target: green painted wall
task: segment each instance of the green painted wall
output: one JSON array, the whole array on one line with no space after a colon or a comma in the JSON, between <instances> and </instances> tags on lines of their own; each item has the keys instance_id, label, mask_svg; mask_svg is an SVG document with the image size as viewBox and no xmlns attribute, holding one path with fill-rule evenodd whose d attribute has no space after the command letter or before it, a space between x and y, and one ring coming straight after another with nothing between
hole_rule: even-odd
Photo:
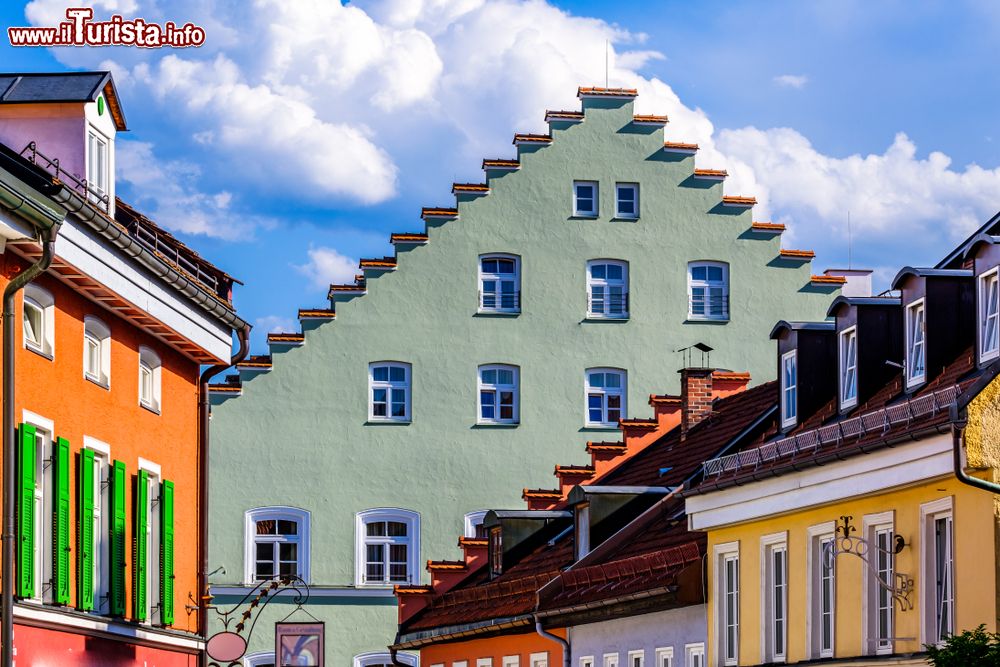
<instances>
[{"instance_id":1,"label":"green painted wall","mask_svg":"<svg viewBox=\"0 0 1000 667\"><path fill-rule=\"evenodd\" d=\"M584 369L600 365L628 369L628 416L649 416L648 394L679 391L680 348L701 341L715 348L713 366L751 371L755 384L775 376L774 350L766 335L778 319L822 319L836 290L811 286L809 263L779 258L780 237L751 232L751 210L722 205L722 183L692 178L695 157L664 152L662 128L633 125L631 101L587 99L585 122L554 126L552 145L520 148L521 170L509 173L491 172L489 196L460 199L458 220L429 223L429 244L400 250L396 272L368 272L368 294L336 304L336 321L307 323L303 347L273 348L274 369L254 376L244 373L243 396L217 402L212 415L210 570L223 565L227 573L212 576L213 584L238 585L243 576L244 510L266 505L292 505L312 512L311 581L316 587L350 587L354 579L355 512L376 507L400 507L418 511L422 518L421 560L462 558L456 544L466 512L487 508L522 508L522 487L554 487L553 465L590 462L583 449L587 439L617 439L617 432L584 429ZM344 599L309 606L312 614L327 621L328 661L343 667L356 654L381 649L394 638L396 609ZM412 363L412 424L367 425L367 364L380 359ZM507 252L521 256L523 313L516 317L478 317L477 261L480 253ZM521 367L519 427L476 427L477 365L495 361ZM626 259L630 268L631 318L625 322L585 321L587 259ZM725 324L687 322L687 262L704 259L730 263L731 320ZM600 181L600 215L596 220L572 218L573 179ZM614 182L640 182L640 220L613 220ZM270 633L258 626L250 651L273 646ZM400 231L411 231L418 225L404 222Z\"/></svg>"}]
</instances>

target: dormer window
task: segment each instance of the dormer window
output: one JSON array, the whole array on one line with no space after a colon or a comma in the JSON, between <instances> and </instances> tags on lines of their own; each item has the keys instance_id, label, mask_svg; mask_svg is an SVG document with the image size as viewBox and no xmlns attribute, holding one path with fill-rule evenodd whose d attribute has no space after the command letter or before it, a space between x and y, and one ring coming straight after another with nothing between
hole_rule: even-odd
<instances>
[{"instance_id":1,"label":"dormer window","mask_svg":"<svg viewBox=\"0 0 1000 667\"><path fill-rule=\"evenodd\" d=\"M781 367L782 427L787 428L795 425L797 418L797 352L793 350L781 356Z\"/></svg>"},{"instance_id":2,"label":"dormer window","mask_svg":"<svg viewBox=\"0 0 1000 667\"><path fill-rule=\"evenodd\" d=\"M1000 268L995 268L979 277L979 318L980 322L979 343L980 361L984 362L997 358L1000 354L1000 335L998 335L998 313L1000 313Z\"/></svg>"},{"instance_id":3,"label":"dormer window","mask_svg":"<svg viewBox=\"0 0 1000 667\"><path fill-rule=\"evenodd\" d=\"M501 526L495 526L489 529L490 568L492 577L500 576L503 571L503 548Z\"/></svg>"},{"instance_id":4,"label":"dormer window","mask_svg":"<svg viewBox=\"0 0 1000 667\"><path fill-rule=\"evenodd\" d=\"M908 306L906 310L906 378L907 388L916 385L924 381L926 376L926 354L925 337L926 333L925 318L925 301L921 299Z\"/></svg>"},{"instance_id":5,"label":"dormer window","mask_svg":"<svg viewBox=\"0 0 1000 667\"><path fill-rule=\"evenodd\" d=\"M840 371L839 375L840 403L841 409L846 409L857 405L857 327L852 327L840 333Z\"/></svg>"},{"instance_id":6,"label":"dormer window","mask_svg":"<svg viewBox=\"0 0 1000 667\"><path fill-rule=\"evenodd\" d=\"M88 131L87 154L87 182L89 198L93 202L102 204L108 196L110 178L109 161L109 140L92 128Z\"/></svg>"},{"instance_id":7,"label":"dormer window","mask_svg":"<svg viewBox=\"0 0 1000 667\"><path fill-rule=\"evenodd\" d=\"M589 503L579 503L575 508L574 526L575 560L580 560L590 552L590 508Z\"/></svg>"}]
</instances>

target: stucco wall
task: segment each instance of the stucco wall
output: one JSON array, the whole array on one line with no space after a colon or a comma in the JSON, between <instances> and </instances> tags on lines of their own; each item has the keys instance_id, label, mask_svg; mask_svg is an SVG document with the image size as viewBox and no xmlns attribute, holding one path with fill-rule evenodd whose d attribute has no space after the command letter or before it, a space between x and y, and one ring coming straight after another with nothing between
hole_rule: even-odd
<instances>
[{"instance_id":1,"label":"stucco wall","mask_svg":"<svg viewBox=\"0 0 1000 667\"><path fill-rule=\"evenodd\" d=\"M1000 468L1000 438L996 438L1000 430L1000 378L996 378L970 402L967 408L968 424L965 430L965 442L967 449L967 466L974 468Z\"/></svg>"},{"instance_id":2,"label":"stucco wall","mask_svg":"<svg viewBox=\"0 0 1000 667\"><path fill-rule=\"evenodd\" d=\"M644 651L644 665L651 667L660 667L655 661L656 649L673 648L674 666L684 667L685 646L689 644L705 643L707 639L706 605L702 604L682 608L590 624L575 626L571 629L572 664L576 667L582 657L593 657L595 667L603 664L603 655L617 652L621 667L630 667L627 658L629 651Z\"/></svg>"},{"instance_id":3,"label":"stucco wall","mask_svg":"<svg viewBox=\"0 0 1000 667\"><path fill-rule=\"evenodd\" d=\"M694 157L663 152L663 129L632 125L632 103L603 103L587 110L585 122L554 130L554 144L521 151L521 170L490 178L491 194L459 204L460 219L430 224L428 245L399 250L398 270L380 275L370 271L367 295L336 304L336 321L307 327L303 347L274 349L273 371L244 375L243 395L214 405L212 423L210 570L225 566L226 574L213 577L214 584L238 585L243 574L244 511L257 506L290 505L312 511L312 584L352 586L355 572L354 513L372 507L403 507L421 513L423 539L419 560L459 558L456 542L465 512L487 508L523 508L522 487L553 487L555 464L590 463L583 446L587 440L617 439L618 431L584 428L584 370L590 367L616 367L628 370L628 414L650 416L649 393L678 392L682 357L675 350L701 341L715 348L710 360L714 366L752 372L755 384L774 378L776 361L767 335L777 319L822 319L835 290L810 285L810 264L779 258L780 238L751 232L751 210L721 206L722 184L693 178ZM477 264L480 253L508 252L521 256L522 313L516 317L477 317ZM367 424L368 362L398 359L412 364L412 424ZM586 321L586 261L597 258L623 259L630 265L631 318L626 321ZM477 365L498 362L520 366L520 424L515 427L476 426ZM730 263L731 320L726 323L687 322L687 262L706 258ZM328 657L335 665L374 647L360 640L375 630L362 625L357 607L337 606L312 611L328 619ZM600 181L600 215L596 220L571 217L573 179ZM615 182L640 182L640 218L636 221L611 220ZM385 608L382 644L390 642L395 630L395 614ZM259 629L251 647L268 645L272 639ZM400 230L420 229L419 220L400 222Z\"/></svg>"}]
</instances>

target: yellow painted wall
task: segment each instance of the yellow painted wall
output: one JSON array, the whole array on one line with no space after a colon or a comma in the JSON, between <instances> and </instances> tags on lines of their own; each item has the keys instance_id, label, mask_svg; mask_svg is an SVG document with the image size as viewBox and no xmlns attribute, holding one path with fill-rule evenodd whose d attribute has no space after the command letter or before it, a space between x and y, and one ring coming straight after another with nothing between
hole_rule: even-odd
<instances>
[{"instance_id":1,"label":"yellow painted wall","mask_svg":"<svg viewBox=\"0 0 1000 667\"><path fill-rule=\"evenodd\" d=\"M920 570L920 505L949 496L953 496L957 631L973 628L983 622L990 631L997 631L996 521L992 494L962 484L952 477L879 495L859 498L710 531L708 537L710 555L715 545L738 541L740 546L740 665L755 665L761 663L761 536L788 531L788 611L787 662L808 659L808 639L806 635L809 527L838 519L840 515L853 515L853 524L861 535L863 515L894 511L895 532L904 537L908 546L896 557L896 572L909 574L914 579L913 610L895 612L895 636L919 638L913 641L898 641L894 649L898 653L920 651L920 609L924 593ZM862 569L864 565L856 556L844 554L838 557L836 565L835 657L862 656ZM715 631L715 564L709 563L709 573L709 665L719 665Z\"/></svg>"}]
</instances>

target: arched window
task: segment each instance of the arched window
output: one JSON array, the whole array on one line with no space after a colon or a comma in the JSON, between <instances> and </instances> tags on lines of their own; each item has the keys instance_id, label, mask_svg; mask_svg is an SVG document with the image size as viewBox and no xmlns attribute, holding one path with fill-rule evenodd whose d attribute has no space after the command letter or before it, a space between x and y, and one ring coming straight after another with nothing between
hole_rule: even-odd
<instances>
[{"instance_id":1,"label":"arched window","mask_svg":"<svg viewBox=\"0 0 1000 667\"><path fill-rule=\"evenodd\" d=\"M519 420L519 370L516 366L499 364L479 366L478 381L479 409L477 422L485 424L516 424Z\"/></svg>"},{"instance_id":2,"label":"arched window","mask_svg":"<svg viewBox=\"0 0 1000 667\"><path fill-rule=\"evenodd\" d=\"M389 653L385 652L372 652L356 655L353 660L353 667L394 667L394 664ZM409 653L398 652L396 656L398 661L403 664L413 667L417 667L419 663L417 656Z\"/></svg>"},{"instance_id":3,"label":"arched window","mask_svg":"<svg viewBox=\"0 0 1000 667\"><path fill-rule=\"evenodd\" d=\"M464 521L464 536L467 538L486 539L487 535L483 523L487 510L480 510L465 514Z\"/></svg>"},{"instance_id":4,"label":"arched window","mask_svg":"<svg viewBox=\"0 0 1000 667\"><path fill-rule=\"evenodd\" d=\"M276 663L275 654L272 652L259 652L244 656L243 661L245 667L275 667Z\"/></svg>"},{"instance_id":5,"label":"arched window","mask_svg":"<svg viewBox=\"0 0 1000 667\"><path fill-rule=\"evenodd\" d=\"M517 256L505 254L490 254L480 256L479 263L479 311L487 313L520 313L520 261Z\"/></svg>"},{"instance_id":6,"label":"arched window","mask_svg":"<svg viewBox=\"0 0 1000 667\"><path fill-rule=\"evenodd\" d=\"M586 370L586 426L609 427L617 427L619 420L626 416L627 375L625 370L610 368L592 368Z\"/></svg>"},{"instance_id":7,"label":"arched window","mask_svg":"<svg viewBox=\"0 0 1000 667\"><path fill-rule=\"evenodd\" d=\"M111 336L109 328L100 320L91 316L86 316L84 322L84 332L83 369L85 378L104 387L108 387L110 383L110 348Z\"/></svg>"},{"instance_id":8,"label":"arched window","mask_svg":"<svg viewBox=\"0 0 1000 667\"><path fill-rule=\"evenodd\" d=\"M411 367L409 363L382 361L369 364L369 421L384 421L407 422L411 421L410 397L411 385Z\"/></svg>"},{"instance_id":9,"label":"arched window","mask_svg":"<svg viewBox=\"0 0 1000 667\"><path fill-rule=\"evenodd\" d=\"M309 565L310 513L303 509L281 506L250 509L245 514L245 583L249 585L283 575L297 575L307 582L310 578Z\"/></svg>"},{"instance_id":10,"label":"arched window","mask_svg":"<svg viewBox=\"0 0 1000 667\"><path fill-rule=\"evenodd\" d=\"M688 273L689 312L687 317L692 320L729 320L729 278L728 267L725 263L700 261L690 263Z\"/></svg>"},{"instance_id":11,"label":"arched window","mask_svg":"<svg viewBox=\"0 0 1000 667\"><path fill-rule=\"evenodd\" d=\"M156 412L160 412L161 406L161 360L150 348L140 347L139 354L139 377L138 384L140 405Z\"/></svg>"},{"instance_id":12,"label":"arched window","mask_svg":"<svg viewBox=\"0 0 1000 667\"><path fill-rule=\"evenodd\" d=\"M618 260L601 259L589 261L587 265L588 308L587 316L591 318L626 319L629 315L628 282L628 263Z\"/></svg>"},{"instance_id":13,"label":"arched window","mask_svg":"<svg viewBox=\"0 0 1000 667\"><path fill-rule=\"evenodd\" d=\"M23 290L23 343L26 348L50 357L54 356L54 299L51 293L33 283L29 283Z\"/></svg>"},{"instance_id":14,"label":"arched window","mask_svg":"<svg viewBox=\"0 0 1000 667\"><path fill-rule=\"evenodd\" d=\"M413 584L419 580L420 517L417 512L394 508L378 508L364 511L356 514L356 586L389 586L397 584Z\"/></svg>"}]
</instances>

